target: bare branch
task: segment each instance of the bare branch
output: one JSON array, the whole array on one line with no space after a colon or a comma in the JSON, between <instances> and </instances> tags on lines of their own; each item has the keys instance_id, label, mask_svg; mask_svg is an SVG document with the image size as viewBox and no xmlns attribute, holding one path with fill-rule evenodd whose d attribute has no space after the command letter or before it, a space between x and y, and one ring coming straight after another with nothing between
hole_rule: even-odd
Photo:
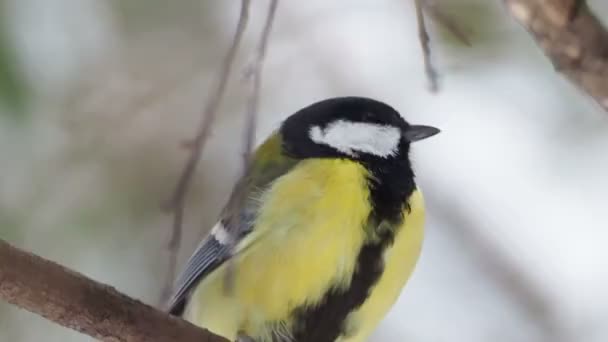
<instances>
[{"instance_id":1,"label":"bare branch","mask_svg":"<svg viewBox=\"0 0 608 342\"><path fill-rule=\"evenodd\" d=\"M253 62L248 67L246 71L251 87L247 103L246 116L247 122L245 130L245 140L243 160L243 172L247 169L248 163L255 139L255 134L261 86L261 77L263 64L273 23L278 5L278 0L271 0L268 10L267 16L260 40L258 44Z\"/></svg>"},{"instance_id":2,"label":"bare branch","mask_svg":"<svg viewBox=\"0 0 608 342\"><path fill-rule=\"evenodd\" d=\"M513 17L521 23L532 35L558 71L567 76L571 81L597 101L604 110L608 111L608 31L603 27L601 22L594 16L584 0L503 0Z\"/></svg>"},{"instance_id":3,"label":"bare branch","mask_svg":"<svg viewBox=\"0 0 608 342\"><path fill-rule=\"evenodd\" d=\"M57 264L11 246L0 239L0 299L39 315L49 320L102 341L115 342L228 342L227 340L175 317L169 315L118 292L112 287L98 283L80 274L65 268Z\"/></svg>"},{"instance_id":4,"label":"bare branch","mask_svg":"<svg viewBox=\"0 0 608 342\"><path fill-rule=\"evenodd\" d=\"M248 169L255 140L255 135L258 117L258 111L261 88L263 62L265 58L270 35L274 21L279 0L271 0L269 5L263 30L255 52L254 58L251 64L246 69L246 76L250 86L245 113L246 120L244 136L244 142L242 158L243 158L242 165L241 176L244 176ZM231 290L234 270L233 267L232 259L228 259L225 284L227 290ZM245 199L245 192L239 192L238 203L242 203ZM234 237L230 240L232 244L236 239ZM241 215L236 215L238 221ZM239 221L235 225L239 227Z\"/></svg>"},{"instance_id":5,"label":"bare branch","mask_svg":"<svg viewBox=\"0 0 608 342\"><path fill-rule=\"evenodd\" d=\"M181 174L172 197L167 205L167 209L172 211L174 215L171 239L169 243L170 260L166 283L162 296L163 303L170 295L173 282L176 276L177 259L181 242L183 217L185 208L185 201L187 193L202 152L209 135L226 88L233 67L234 61L248 21L249 13L250 0L242 0L240 13L236 30L232 43L223 62L219 75L217 86L209 95L206 105L202 113L202 120L195 136L190 145L191 149L190 154Z\"/></svg>"},{"instance_id":6,"label":"bare branch","mask_svg":"<svg viewBox=\"0 0 608 342\"><path fill-rule=\"evenodd\" d=\"M422 3L426 13L442 26L456 38L462 43L470 47L472 45L467 33L465 31L456 21L447 14L441 10L440 6L433 2L427 0L423 0Z\"/></svg>"},{"instance_id":7,"label":"bare branch","mask_svg":"<svg viewBox=\"0 0 608 342\"><path fill-rule=\"evenodd\" d=\"M436 92L438 89L438 75L432 63L431 59L430 40L426 27L424 15L423 10L423 4L424 0L414 0L415 5L418 28L419 40L422 48L425 72L429 81L429 87L431 92Z\"/></svg>"},{"instance_id":8,"label":"bare branch","mask_svg":"<svg viewBox=\"0 0 608 342\"><path fill-rule=\"evenodd\" d=\"M278 0L271 0L268 10L267 16L260 40L258 44L253 62L248 67L246 71L249 81L251 89L248 97L246 113L247 124L245 130L245 140L243 160L243 172L247 169L248 163L255 139L255 134L261 86L261 77L263 64L273 23L278 5Z\"/></svg>"}]
</instances>

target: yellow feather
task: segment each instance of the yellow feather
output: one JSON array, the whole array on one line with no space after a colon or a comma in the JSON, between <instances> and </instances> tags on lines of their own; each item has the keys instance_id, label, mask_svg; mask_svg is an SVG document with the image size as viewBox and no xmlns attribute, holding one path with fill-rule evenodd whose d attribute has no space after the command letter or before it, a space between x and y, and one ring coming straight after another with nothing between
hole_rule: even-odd
<instances>
[{"instance_id":1,"label":"yellow feather","mask_svg":"<svg viewBox=\"0 0 608 342\"><path fill-rule=\"evenodd\" d=\"M237 247L238 255L235 259L234 287L230 294L225 294L223 284L225 267L220 267L200 282L189 303L185 317L189 320L233 341L240 331L262 342L270 341L272 328L287 331L291 323L288 318L294 307L319 302L329 287L347 287L355 267L359 250L366 238L365 225L371 209L366 169L356 162L334 159L311 159L303 161L285 175L276 180L260 199L262 206L253 231ZM368 299L358 310L349 316L347 323L357 333L345 341L349 342L362 341L374 328L394 302L412 270L418 256L422 239L423 212L422 197L417 191L411 201L412 214L405 218L406 226L400 229L392 247L385 254L385 270ZM268 322L275 322L278 326L270 327Z\"/></svg>"}]
</instances>

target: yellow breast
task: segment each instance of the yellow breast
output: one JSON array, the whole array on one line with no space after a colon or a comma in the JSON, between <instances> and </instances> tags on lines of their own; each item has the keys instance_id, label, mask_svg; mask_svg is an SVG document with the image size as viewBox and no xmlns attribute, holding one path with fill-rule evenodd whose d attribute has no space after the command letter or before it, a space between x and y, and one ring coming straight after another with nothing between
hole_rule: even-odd
<instances>
[{"instance_id":1,"label":"yellow breast","mask_svg":"<svg viewBox=\"0 0 608 342\"><path fill-rule=\"evenodd\" d=\"M368 198L367 171L357 163L345 160L325 159L310 159L302 162L294 169L276 181L260 200L262 204L254 229L238 246L239 254L234 260L234 288L228 296L223 290L225 267L221 267L200 282L187 309L186 318L230 339L234 339L239 330L262 341L269 341L272 330L289 329L289 316L294 308L318 302L332 285L347 287L355 267L358 253L366 237L364 227L371 209ZM393 247L386 251L386 268L366 303L348 319L348 324L358 326L356 338L371 331L395 300L412 269L419 252L422 233L421 197L412 203L412 215L396 238ZM268 322L275 322L280 326L270 327ZM369 320L369 315L381 316Z\"/></svg>"}]
</instances>

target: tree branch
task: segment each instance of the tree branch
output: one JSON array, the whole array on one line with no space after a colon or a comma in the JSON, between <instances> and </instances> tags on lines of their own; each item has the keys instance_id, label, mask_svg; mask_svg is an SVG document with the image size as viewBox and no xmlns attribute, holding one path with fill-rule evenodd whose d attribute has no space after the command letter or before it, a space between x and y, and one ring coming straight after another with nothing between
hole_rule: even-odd
<instances>
[{"instance_id":1,"label":"tree branch","mask_svg":"<svg viewBox=\"0 0 608 342\"><path fill-rule=\"evenodd\" d=\"M426 27L424 13L423 8L424 4L424 0L414 0L415 7L418 27L418 31L419 39L423 53L423 57L425 72L429 81L429 87L431 92L436 92L438 89L438 82L437 77L438 75L432 63L431 57L430 40Z\"/></svg>"},{"instance_id":2,"label":"tree branch","mask_svg":"<svg viewBox=\"0 0 608 342\"><path fill-rule=\"evenodd\" d=\"M558 71L566 75L571 81L597 101L604 110L608 111L608 32L594 15L586 4L584 0L503 0L513 17L521 23L533 36Z\"/></svg>"},{"instance_id":3,"label":"tree branch","mask_svg":"<svg viewBox=\"0 0 608 342\"><path fill-rule=\"evenodd\" d=\"M244 142L242 156L241 177L245 177L247 171L249 167L252 152L255 140L255 135L258 116L258 111L261 87L263 62L265 58L269 40L277 9L279 0L271 0L267 12L265 23L258 43L256 47L254 59L244 72L250 88L246 104L245 119ZM232 258L227 260L227 269L225 282L226 290L230 291L233 284L234 267ZM240 203L239 207L246 201L245 193L241 191L238 194L237 202ZM236 238L242 232L229 232L233 235L230 240L231 250L233 249ZM235 227L241 227L240 221L240 216L236 214L236 220Z\"/></svg>"},{"instance_id":4,"label":"tree branch","mask_svg":"<svg viewBox=\"0 0 608 342\"><path fill-rule=\"evenodd\" d=\"M473 45L468 35L462 27L451 17L446 13L442 11L439 5L432 1L425 0L421 2L423 7L424 7L426 14L430 16L431 18L442 26L458 40L463 44L469 47Z\"/></svg>"},{"instance_id":5,"label":"tree branch","mask_svg":"<svg viewBox=\"0 0 608 342\"><path fill-rule=\"evenodd\" d=\"M419 41L422 49L424 66L426 75L429 82L429 88L431 92L437 92L439 89L438 74L432 62L430 42L430 39L426 25L425 15L427 15L440 25L442 26L457 39L467 46L472 46L468 36L458 23L440 9L434 2L426 0L414 0L418 29Z\"/></svg>"},{"instance_id":6,"label":"tree branch","mask_svg":"<svg viewBox=\"0 0 608 342\"><path fill-rule=\"evenodd\" d=\"M278 0L271 0L268 10L266 19L262 33L256 49L255 56L253 61L246 71L247 77L250 81L250 92L247 101L246 118L247 122L245 130L245 137L243 168L244 172L247 168L255 139L255 131L258 114L258 110L261 87L261 77L263 64L273 23L278 5Z\"/></svg>"},{"instance_id":7,"label":"tree branch","mask_svg":"<svg viewBox=\"0 0 608 342\"><path fill-rule=\"evenodd\" d=\"M176 276L177 258L181 242L183 217L185 208L185 201L187 193L202 152L216 117L219 106L225 92L229 78L231 74L234 61L248 21L249 13L250 0L241 0L241 8L237 26L232 43L223 62L219 75L217 87L210 93L205 106L202 112L202 119L200 125L194 138L188 145L190 149L190 155L183 169L175 189L173 196L166 206L168 210L172 211L174 215L171 238L169 244L170 259L169 264L169 269L166 282L161 301L164 304L170 295L173 283Z\"/></svg>"},{"instance_id":8,"label":"tree branch","mask_svg":"<svg viewBox=\"0 0 608 342\"><path fill-rule=\"evenodd\" d=\"M57 264L11 246L0 239L0 298L12 304L44 317L58 324L90 336L101 341L116 342L226 342L229 341L180 319L168 315L121 293L109 286L98 283L80 274L65 268Z\"/></svg>"}]
</instances>

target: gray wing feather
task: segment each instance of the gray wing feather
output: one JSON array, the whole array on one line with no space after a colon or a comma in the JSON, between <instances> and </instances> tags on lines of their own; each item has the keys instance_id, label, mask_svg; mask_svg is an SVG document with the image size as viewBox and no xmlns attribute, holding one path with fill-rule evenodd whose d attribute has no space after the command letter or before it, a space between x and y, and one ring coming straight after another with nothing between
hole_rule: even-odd
<instances>
[{"instance_id":1,"label":"gray wing feather","mask_svg":"<svg viewBox=\"0 0 608 342\"><path fill-rule=\"evenodd\" d=\"M222 264L232 256L232 247L237 245L239 241L252 231L259 204L257 200L247 198L240 205L240 210L234 209L236 201L230 201L223 213L223 217L214 228L221 229L233 239L236 241L233 245L225 241L221 241L217 237L212 234L208 235L201 243L187 262L185 267L175 284L175 291L169 303L169 312L175 315L181 315L184 308L185 301L195 284Z\"/></svg>"},{"instance_id":2,"label":"gray wing feather","mask_svg":"<svg viewBox=\"0 0 608 342\"><path fill-rule=\"evenodd\" d=\"M214 236L210 235L198 246L194 253L187 262L185 267L175 284L176 290L169 303L169 313L176 315L181 315L184 308L185 301L194 284L199 280L214 270L226 260L230 257L229 246L221 244Z\"/></svg>"},{"instance_id":3,"label":"gray wing feather","mask_svg":"<svg viewBox=\"0 0 608 342\"><path fill-rule=\"evenodd\" d=\"M235 240L234 244L227 243L226 241L221 241L212 234L208 235L201 243L187 262L184 269L175 284L175 292L169 302L168 308L170 313L176 315L182 315L185 303L191 291L198 282L207 275L212 272L232 256L232 247L238 244L239 241L252 231L254 219L259 205L258 201L251 198L246 198L240 204L232 198L241 195L234 192L231 200L223 211L222 218L214 228L220 229L229 234L230 238Z\"/></svg>"},{"instance_id":4,"label":"gray wing feather","mask_svg":"<svg viewBox=\"0 0 608 342\"><path fill-rule=\"evenodd\" d=\"M236 243L231 244L218 240L212 233L202 241L188 261L184 269L175 284L175 290L168 307L171 314L178 315L182 314L190 293L199 281L216 269L232 256L232 247L237 245L242 239L254 229L254 222L259 209L259 194L269 187L272 182L286 173L297 164L298 160L284 157L267 161L259 162L249 169L247 175L237 183L229 200L221 215L221 219L217 226L222 227Z\"/></svg>"}]
</instances>

